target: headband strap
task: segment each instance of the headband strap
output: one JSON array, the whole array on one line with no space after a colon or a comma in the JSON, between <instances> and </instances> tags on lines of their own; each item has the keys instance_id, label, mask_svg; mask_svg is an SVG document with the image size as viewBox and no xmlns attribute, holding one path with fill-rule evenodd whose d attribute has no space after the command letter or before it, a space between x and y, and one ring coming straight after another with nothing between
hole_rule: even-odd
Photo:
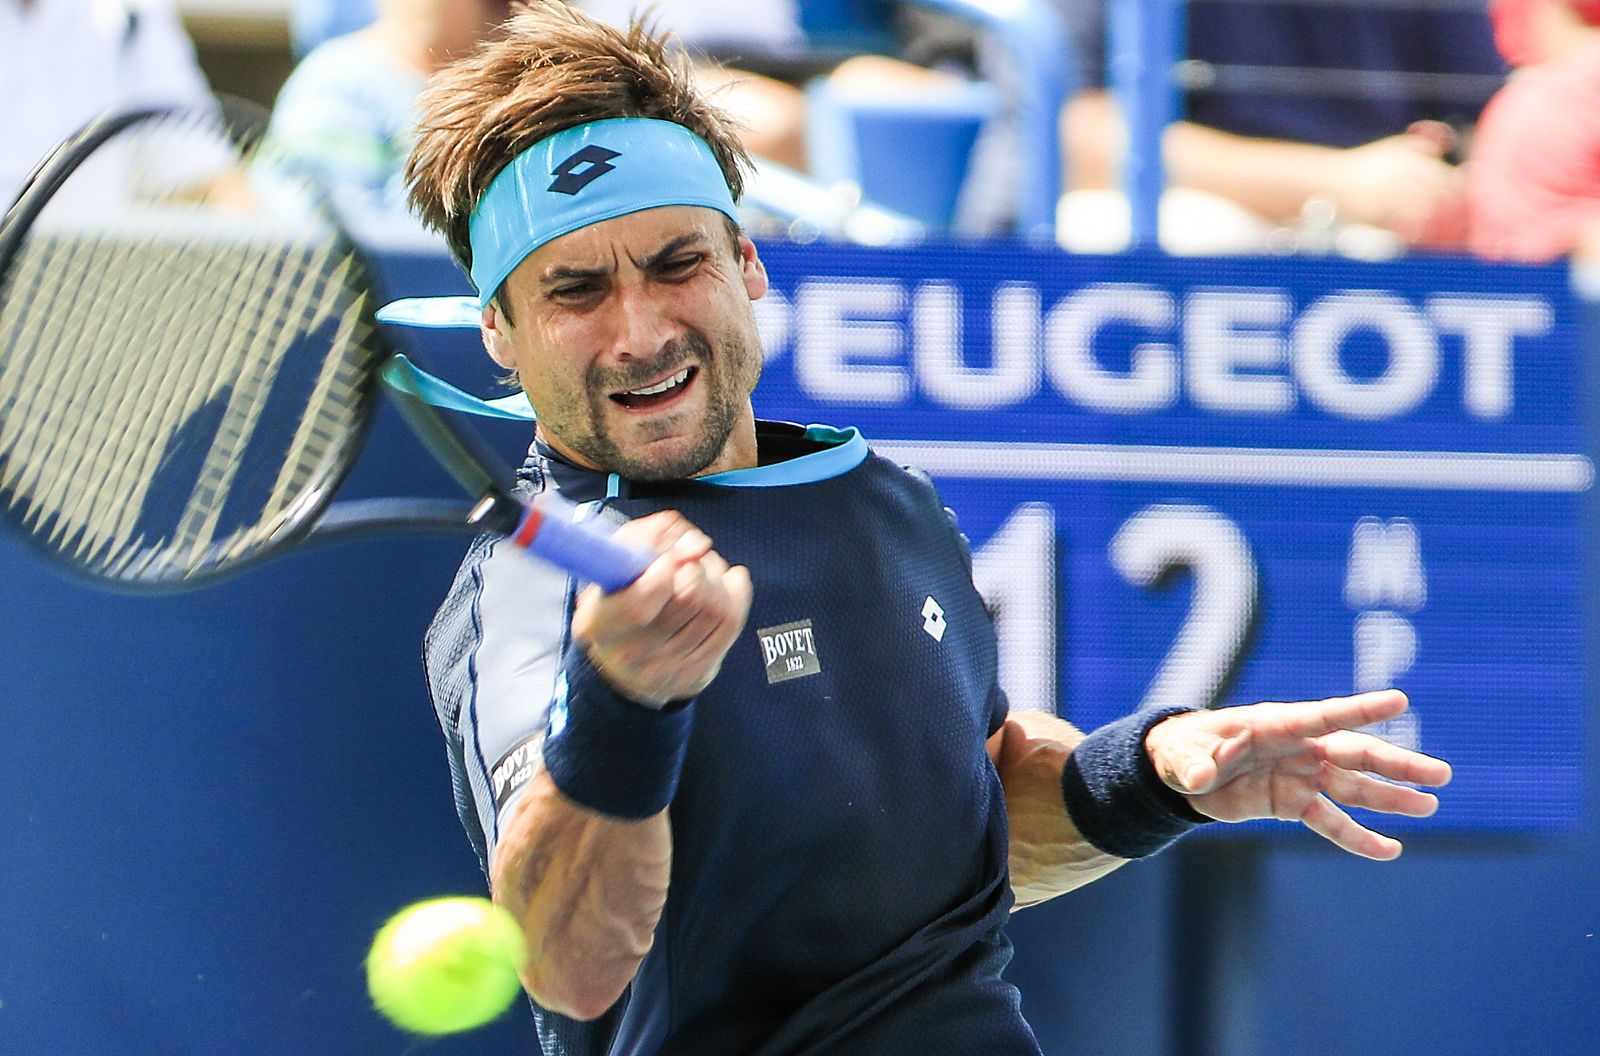
<instances>
[{"instance_id":1,"label":"headband strap","mask_svg":"<svg viewBox=\"0 0 1600 1056\"><path fill-rule=\"evenodd\" d=\"M739 217L728 184L708 143L676 122L642 118L614 118L579 125L551 135L521 153L496 175L479 199L468 222L472 255L471 278L477 293L475 307L465 298L415 298L391 303L378 311L379 320L403 325L477 328L480 312L515 268L541 245L586 226L641 210L673 205L701 206L717 210L737 222Z\"/></svg>"}]
</instances>

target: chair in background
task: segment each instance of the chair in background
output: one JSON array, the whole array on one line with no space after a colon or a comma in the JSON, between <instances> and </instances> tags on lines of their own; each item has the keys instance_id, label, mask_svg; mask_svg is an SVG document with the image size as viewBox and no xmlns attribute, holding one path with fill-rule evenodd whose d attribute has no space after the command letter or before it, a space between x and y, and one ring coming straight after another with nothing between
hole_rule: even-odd
<instances>
[{"instance_id":1,"label":"chair in background","mask_svg":"<svg viewBox=\"0 0 1600 1056\"><path fill-rule=\"evenodd\" d=\"M824 184L845 181L859 185L864 199L916 219L933 232L950 231L964 194L986 192L969 186L979 138L1008 122L1012 144L1007 173L1015 186L992 191L1013 198L1016 234L1034 241L1052 241L1063 162L1057 115L1078 81L1065 28L1047 0L901 0L967 22L993 38L1004 60L995 82L956 83L909 98L888 98L840 87L820 78L808 87L808 144L813 177ZM808 41L827 50L880 50L888 36L890 5L886 0L806 0L799 6Z\"/></svg>"}]
</instances>

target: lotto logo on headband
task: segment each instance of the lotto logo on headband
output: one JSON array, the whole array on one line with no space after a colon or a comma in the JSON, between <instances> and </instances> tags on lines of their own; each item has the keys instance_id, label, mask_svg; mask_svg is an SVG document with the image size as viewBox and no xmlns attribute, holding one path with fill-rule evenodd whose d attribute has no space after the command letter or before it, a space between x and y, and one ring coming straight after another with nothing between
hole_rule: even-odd
<instances>
[{"instance_id":1,"label":"lotto logo on headband","mask_svg":"<svg viewBox=\"0 0 1600 1056\"><path fill-rule=\"evenodd\" d=\"M550 192L575 195L600 176L615 169L610 160L621 156L620 152L611 150L597 145L589 145L573 154L560 163L552 172L558 178L547 187Z\"/></svg>"}]
</instances>

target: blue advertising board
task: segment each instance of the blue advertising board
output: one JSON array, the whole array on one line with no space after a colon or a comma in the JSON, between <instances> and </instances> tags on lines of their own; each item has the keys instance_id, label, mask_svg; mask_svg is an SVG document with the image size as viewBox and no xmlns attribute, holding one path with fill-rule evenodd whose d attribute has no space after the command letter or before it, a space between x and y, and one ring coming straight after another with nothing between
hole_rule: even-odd
<instances>
[{"instance_id":1,"label":"blue advertising board","mask_svg":"<svg viewBox=\"0 0 1600 1056\"><path fill-rule=\"evenodd\" d=\"M936 245L896 250L771 243L762 247L773 288L756 306L768 363L755 397L759 416L860 427L879 452L930 471L974 545L976 577L998 616L1004 683L1015 707L1055 710L1087 729L1148 703L1214 706L1261 700L1317 698L1396 684L1411 695L1413 711L1377 732L1452 761L1457 775L1439 816L1420 823L1386 819L1388 830L1545 830L1574 823L1581 805L1583 713L1583 508L1593 477L1582 421L1582 329L1565 268L1484 267L1465 260L1201 259L1145 255L1090 257L1006 247Z\"/></svg>"}]
</instances>

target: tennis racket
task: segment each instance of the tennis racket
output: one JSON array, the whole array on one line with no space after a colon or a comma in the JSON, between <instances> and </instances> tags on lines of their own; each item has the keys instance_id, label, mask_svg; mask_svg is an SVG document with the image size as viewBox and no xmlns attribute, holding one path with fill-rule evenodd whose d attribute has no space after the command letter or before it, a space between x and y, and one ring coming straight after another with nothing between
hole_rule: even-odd
<instances>
[{"instance_id":1,"label":"tennis racket","mask_svg":"<svg viewBox=\"0 0 1600 1056\"><path fill-rule=\"evenodd\" d=\"M423 402L408 360L390 347L376 321L369 269L316 185L263 147L264 116L258 107L219 101L212 105L141 109L105 116L62 144L38 169L0 224L0 517L50 559L102 586L170 592L207 585L307 541L394 530L499 532L529 552L609 591L633 582L654 556L618 543L594 520L577 520L572 505L548 493L525 503L513 493L514 478L478 438ZM470 501L396 498L333 502L368 434L382 381L404 420L468 494Z\"/></svg>"}]
</instances>

